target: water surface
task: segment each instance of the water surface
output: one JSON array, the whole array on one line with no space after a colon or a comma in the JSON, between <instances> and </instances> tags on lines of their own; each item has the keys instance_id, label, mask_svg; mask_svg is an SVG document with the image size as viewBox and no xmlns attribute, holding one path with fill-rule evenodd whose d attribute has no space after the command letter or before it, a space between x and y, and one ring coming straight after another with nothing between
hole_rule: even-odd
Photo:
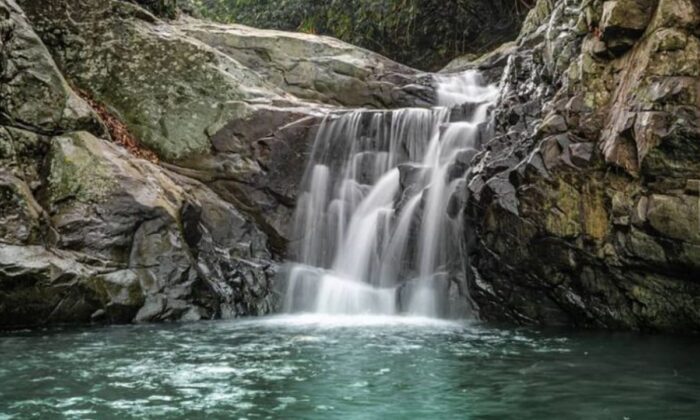
<instances>
[{"instance_id":1,"label":"water surface","mask_svg":"<svg viewBox=\"0 0 700 420\"><path fill-rule=\"evenodd\" d=\"M415 419L700 419L700 343L699 339L625 334L567 333L489 327L484 325L397 317L327 317L311 315L188 324L130 326L7 333L0 336L0 418L84 418L89 419L164 418L206 418Z\"/></svg>"}]
</instances>

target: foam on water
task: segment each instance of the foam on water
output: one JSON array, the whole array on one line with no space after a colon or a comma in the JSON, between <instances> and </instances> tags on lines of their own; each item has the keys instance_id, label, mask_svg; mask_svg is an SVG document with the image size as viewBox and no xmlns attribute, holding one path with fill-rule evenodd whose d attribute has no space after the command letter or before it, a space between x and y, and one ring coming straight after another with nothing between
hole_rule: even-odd
<instances>
[{"instance_id":1,"label":"foam on water","mask_svg":"<svg viewBox=\"0 0 700 420\"><path fill-rule=\"evenodd\" d=\"M331 315L323 313L301 313L303 314L284 315L280 315L257 319L242 321L251 325L281 327L298 327L347 328L382 327L416 327L423 328L427 327L438 328L463 328L465 324L461 322L428 317L412 316L386 315L359 315L355 314L345 315Z\"/></svg>"},{"instance_id":2,"label":"foam on water","mask_svg":"<svg viewBox=\"0 0 700 420\"><path fill-rule=\"evenodd\" d=\"M304 314L252 320L54 329L1 334L0 343L0 393L0 418L46 418L97 419L166 418L170 419L221 418L346 419L481 418L530 420L553 419L697 419L700 390L700 339L649 335L500 329L474 323L461 323L425 318L382 316Z\"/></svg>"}]
</instances>

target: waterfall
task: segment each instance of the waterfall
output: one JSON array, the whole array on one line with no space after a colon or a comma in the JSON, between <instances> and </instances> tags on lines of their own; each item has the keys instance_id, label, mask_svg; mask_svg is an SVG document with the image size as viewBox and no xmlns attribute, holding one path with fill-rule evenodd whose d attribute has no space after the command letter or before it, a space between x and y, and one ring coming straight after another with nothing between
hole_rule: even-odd
<instances>
[{"instance_id":1,"label":"waterfall","mask_svg":"<svg viewBox=\"0 0 700 420\"><path fill-rule=\"evenodd\" d=\"M332 314L404 314L433 317L454 315L451 296L463 292L460 282L464 277L463 231L459 212L449 212L450 203L463 194L466 187L465 177L472 159L480 148L479 132L486 121L488 108L497 95L496 87L484 85L478 72L468 72L457 75L435 77L439 105L431 109L365 110L329 114L319 128L298 200L295 221L294 263L289 268L284 310L288 312L310 312ZM454 121L461 109L462 121Z\"/></svg>"}]
</instances>

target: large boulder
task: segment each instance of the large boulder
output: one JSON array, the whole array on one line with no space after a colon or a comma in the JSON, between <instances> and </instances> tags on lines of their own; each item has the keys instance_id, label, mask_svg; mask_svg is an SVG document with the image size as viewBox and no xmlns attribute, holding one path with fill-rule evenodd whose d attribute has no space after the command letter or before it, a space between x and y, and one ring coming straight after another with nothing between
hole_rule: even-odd
<instances>
[{"instance_id":1,"label":"large boulder","mask_svg":"<svg viewBox=\"0 0 700 420\"><path fill-rule=\"evenodd\" d=\"M71 90L48 51L27 20L23 12L13 0L0 0L0 57L2 64L0 68L0 124L20 129L24 128L43 133L53 133L60 130L94 128L98 119L87 104Z\"/></svg>"},{"instance_id":2,"label":"large boulder","mask_svg":"<svg viewBox=\"0 0 700 420\"><path fill-rule=\"evenodd\" d=\"M261 31L235 26L210 25L187 18L169 24L156 16L169 16L168 1L140 2L89 0L40 2L25 0L0 0L2 43L0 117L0 329L66 322L139 322L208 319L270 313L276 302L272 284L288 242L297 186L316 130L329 109L346 105L378 107L430 102L433 90L414 71L376 55L327 38Z\"/></svg>"},{"instance_id":3,"label":"large boulder","mask_svg":"<svg viewBox=\"0 0 700 420\"><path fill-rule=\"evenodd\" d=\"M241 25L222 25L184 17L173 24L182 32L199 40L232 58L248 68L254 69L268 82L276 87L301 99L326 104L350 107L361 107L378 108L414 105L419 101L411 93L419 94L422 89L418 86L402 89L416 81L416 71L387 59L377 54L330 37L312 35L304 33L257 29ZM428 90L424 88L423 93L427 95L425 105L432 103Z\"/></svg>"},{"instance_id":4,"label":"large boulder","mask_svg":"<svg viewBox=\"0 0 700 420\"><path fill-rule=\"evenodd\" d=\"M14 0L0 0L2 15L2 93L0 101L0 296L0 328L16 328L50 323L103 321L118 322L213 318L268 313L275 303L270 284L276 265L268 249L268 237L248 218L200 183L169 172L154 163L139 159L111 142L98 113L69 86L49 53Z\"/></svg>"},{"instance_id":5,"label":"large boulder","mask_svg":"<svg viewBox=\"0 0 700 420\"><path fill-rule=\"evenodd\" d=\"M283 253L287 240L299 169L289 174L287 167L303 168L315 129L329 107L388 107L430 104L434 98L429 78L378 55L328 37L260 30L237 25L217 25L182 16L178 21L164 22L130 2L93 0L39 2L20 0L35 28L54 55L68 78L125 123L142 144L156 153L169 169L204 182L255 219L274 241L276 253Z\"/></svg>"},{"instance_id":6,"label":"large boulder","mask_svg":"<svg viewBox=\"0 0 700 420\"><path fill-rule=\"evenodd\" d=\"M0 243L0 328L16 328L36 326L51 322L61 323L74 322L89 322L92 315L100 305L99 295L94 288L94 282L98 281L98 271L90 268L81 263L78 257L66 252L51 251L42 246L19 246ZM125 295L129 295L129 284L115 285L115 289L126 289ZM118 295L121 291L114 290Z\"/></svg>"},{"instance_id":7,"label":"large boulder","mask_svg":"<svg viewBox=\"0 0 700 420\"><path fill-rule=\"evenodd\" d=\"M540 0L526 22L515 53L510 56L494 118L496 137L486 145L469 186L471 195L467 208L467 234L477 238L470 251L470 292L483 318L534 324L692 332L700 331L700 218L698 213L700 174L700 74L699 5L691 0L621 1Z\"/></svg>"},{"instance_id":8,"label":"large boulder","mask_svg":"<svg viewBox=\"0 0 700 420\"><path fill-rule=\"evenodd\" d=\"M0 261L0 278L3 283L0 305L0 326L16 326L55 322L81 322L100 321L119 322L214 318L267 313L272 307L271 279L275 268L267 248L267 237L233 207L201 184L173 174L145 160L135 158L122 148L83 131L52 138L47 158L48 175L38 195L46 211L34 200L30 190L17 179L4 179L0 185L7 185L30 206L22 209L27 220L14 220L11 226L24 227L24 231L11 234L4 231L5 237L25 246L7 244L3 249L5 258ZM31 229L42 224L49 224L53 235L44 239L43 246L27 246L34 241Z\"/></svg>"},{"instance_id":9,"label":"large boulder","mask_svg":"<svg viewBox=\"0 0 700 420\"><path fill-rule=\"evenodd\" d=\"M38 2L22 0L22 4L36 29L58 60L61 68L68 77L98 101L107 105L133 130L135 135L167 161L176 162L210 152L211 139L230 122L246 118L257 111L256 105L302 107L306 105L300 99L331 105L385 107L408 101L401 86L413 84L415 71L377 55L330 38L308 35L259 30L240 26L213 25L185 17L171 24L158 20L133 4L115 0L93 0Z\"/></svg>"}]
</instances>

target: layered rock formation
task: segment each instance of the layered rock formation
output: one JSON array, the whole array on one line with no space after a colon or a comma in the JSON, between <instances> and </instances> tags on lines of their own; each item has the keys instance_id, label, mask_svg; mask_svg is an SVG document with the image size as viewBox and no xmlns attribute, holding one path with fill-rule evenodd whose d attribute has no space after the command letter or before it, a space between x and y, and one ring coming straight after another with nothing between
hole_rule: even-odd
<instances>
[{"instance_id":1,"label":"layered rock formation","mask_svg":"<svg viewBox=\"0 0 700 420\"><path fill-rule=\"evenodd\" d=\"M518 323L688 332L700 330L700 63L700 3L692 0L540 1L530 15L505 68L499 102L495 110L495 136L479 160L470 187L468 236L478 238L470 250L471 294L485 319L514 321Z\"/></svg>"},{"instance_id":2,"label":"layered rock formation","mask_svg":"<svg viewBox=\"0 0 700 420\"><path fill-rule=\"evenodd\" d=\"M62 0L48 2L1 0L2 93L0 100L0 329L64 322L117 322L208 319L268 313L275 304L272 281L286 246L292 208L314 129L328 108L342 105L380 107L431 101L431 89L414 83L419 79L414 71L368 52L328 38L262 31L241 27L211 25L188 19L167 23L134 3L112 0ZM160 15L169 17L171 1L142 2ZM128 150L112 141L123 135L139 141Z\"/></svg>"},{"instance_id":3,"label":"layered rock formation","mask_svg":"<svg viewBox=\"0 0 700 420\"><path fill-rule=\"evenodd\" d=\"M128 2L116 0L0 0L0 329L64 322L117 322L207 319L269 313L275 306L273 279L291 238L291 218L310 147L320 120L329 110L431 105L434 101L430 77L366 51L329 38L207 23L177 14L170 0ZM519 39L476 61L456 60L447 70L478 68L492 81L502 80L500 98L493 110L492 138L473 164L464 205L469 262L468 292L482 319L531 324L646 330L698 332L700 321L700 4L695 0L540 0L526 21ZM460 207L451 205L449 211L456 217Z\"/></svg>"}]
</instances>

